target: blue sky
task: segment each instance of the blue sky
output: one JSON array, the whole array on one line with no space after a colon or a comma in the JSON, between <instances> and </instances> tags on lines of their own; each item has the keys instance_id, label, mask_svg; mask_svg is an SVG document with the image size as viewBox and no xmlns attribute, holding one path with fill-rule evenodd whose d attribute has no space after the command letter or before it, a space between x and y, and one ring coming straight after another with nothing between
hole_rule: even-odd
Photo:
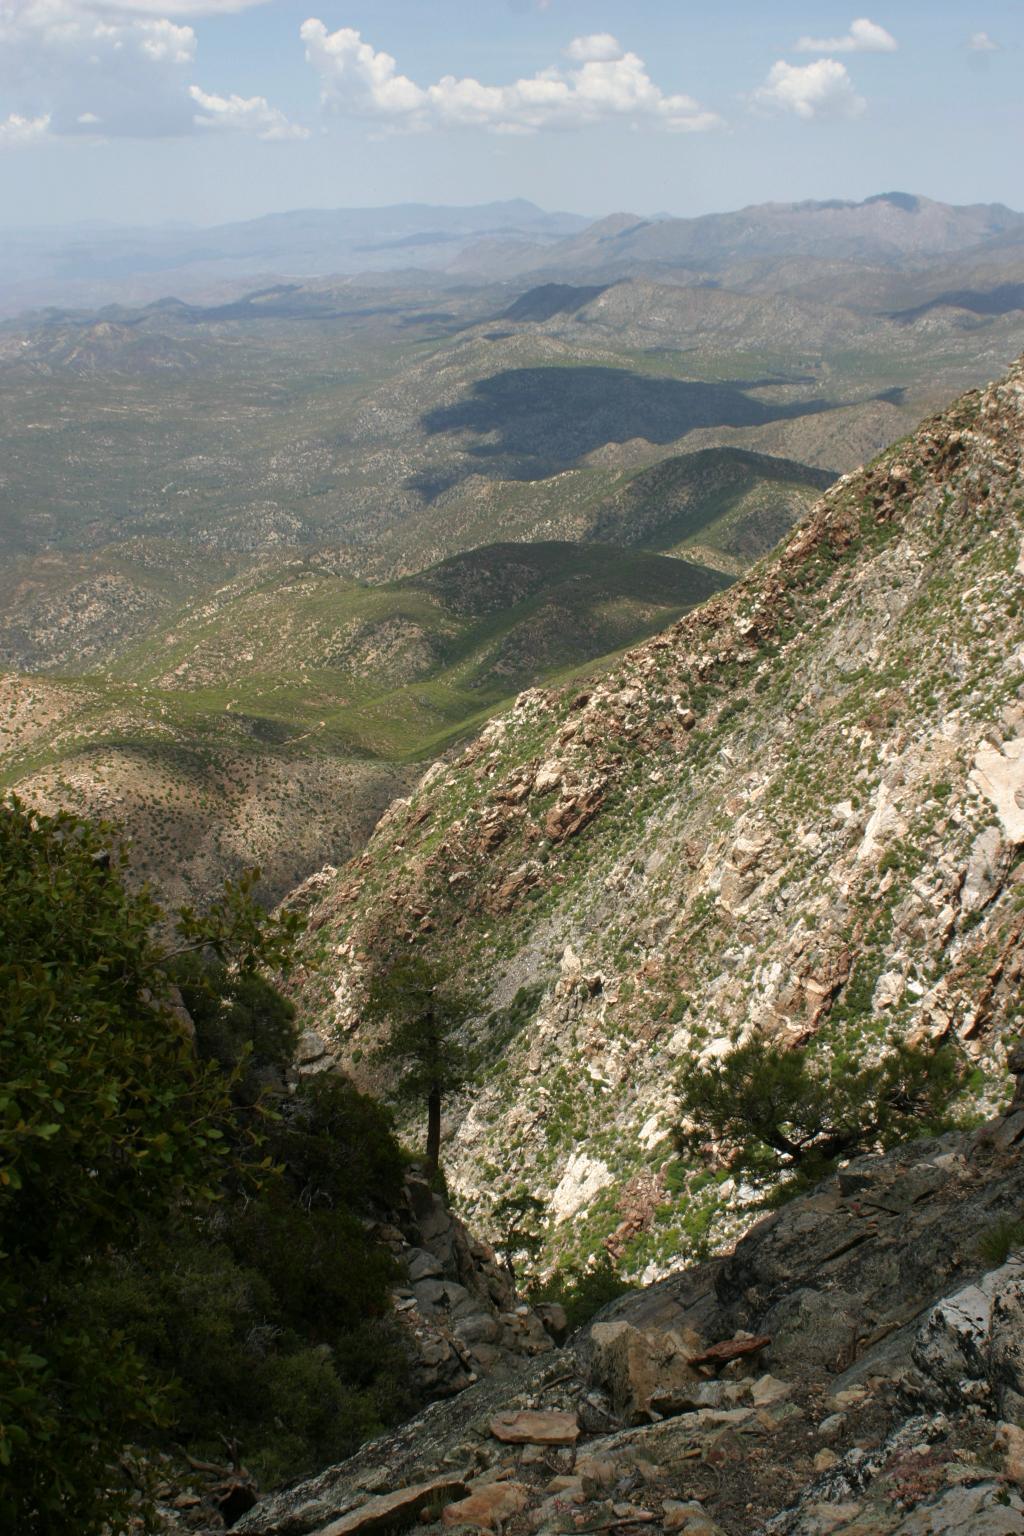
<instances>
[{"instance_id":1,"label":"blue sky","mask_svg":"<svg viewBox=\"0 0 1024 1536\"><path fill-rule=\"evenodd\" d=\"M870 8L803 0L344 0L0 0L0 221L15 225L103 219L125 223L220 222L294 207L381 204L408 200L469 203L523 195L543 205L597 215L615 210L693 214L772 199L862 195L897 188L953 201L1001 201L1024 208L1024 8L1019 1L870 0Z\"/></svg>"}]
</instances>

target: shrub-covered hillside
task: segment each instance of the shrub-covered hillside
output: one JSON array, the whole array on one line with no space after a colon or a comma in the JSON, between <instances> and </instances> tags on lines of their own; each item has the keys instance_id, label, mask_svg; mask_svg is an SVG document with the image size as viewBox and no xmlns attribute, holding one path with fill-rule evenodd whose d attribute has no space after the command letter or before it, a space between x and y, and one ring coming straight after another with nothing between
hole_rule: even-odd
<instances>
[{"instance_id":1,"label":"shrub-covered hillside","mask_svg":"<svg viewBox=\"0 0 1024 1536\"><path fill-rule=\"evenodd\" d=\"M777 554L589 686L527 691L453 763L435 766L383 819L362 858L332 878L312 914L305 952L325 969L298 976L300 1015L343 1060L369 1076L371 1031L360 1019L368 975L397 942L441 960L481 1001L465 1033L478 1073L449 1119L444 1159L452 1183L471 1213L524 1185L549 1205L546 1255L572 1261L606 1241L631 1273L653 1273L735 1229L747 1193L715 1150L678 1152L679 1078L750 1034L821 1059L871 1063L894 1037L916 1047L949 1040L967 1053L969 1100L997 1102L1008 1092L1004 1045L1021 1023L1024 676L1024 371L1019 364L1002 382L966 396L866 469L837 482Z\"/></svg>"}]
</instances>

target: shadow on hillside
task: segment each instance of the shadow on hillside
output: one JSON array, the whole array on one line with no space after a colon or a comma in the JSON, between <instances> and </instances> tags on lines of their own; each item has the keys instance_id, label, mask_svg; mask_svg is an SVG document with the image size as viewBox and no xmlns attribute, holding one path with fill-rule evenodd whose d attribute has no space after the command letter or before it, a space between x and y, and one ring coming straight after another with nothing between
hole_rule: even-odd
<instances>
[{"instance_id":1,"label":"shadow on hillside","mask_svg":"<svg viewBox=\"0 0 1024 1536\"><path fill-rule=\"evenodd\" d=\"M991 289L964 289L944 292L916 307L892 312L891 319L908 325L937 308L950 307L987 317L1000 316L1024 309L1024 283L1011 283L999 284Z\"/></svg>"},{"instance_id":2,"label":"shadow on hillside","mask_svg":"<svg viewBox=\"0 0 1024 1536\"><path fill-rule=\"evenodd\" d=\"M428 411L420 419L427 435L459 434L470 462L454 472L416 477L411 484L430 500L472 472L500 478L531 480L559 473L604 444L642 438L653 443L668 444L699 428L754 427L837 409L837 404L817 399L778 405L754 398L737 385L655 378L621 369L588 366L523 368L504 371L476 383L470 395L457 403Z\"/></svg>"}]
</instances>

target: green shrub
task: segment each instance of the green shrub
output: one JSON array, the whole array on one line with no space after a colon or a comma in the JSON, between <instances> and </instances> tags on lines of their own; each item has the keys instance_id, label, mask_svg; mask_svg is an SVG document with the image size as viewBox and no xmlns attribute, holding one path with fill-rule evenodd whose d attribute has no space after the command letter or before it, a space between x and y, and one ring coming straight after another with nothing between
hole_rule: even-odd
<instances>
[{"instance_id":1,"label":"green shrub","mask_svg":"<svg viewBox=\"0 0 1024 1536\"><path fill-rule=\"evenodd\" d=\"M977 1245L979 1257L992 1266L997 1267L1005 1263L1012 1252L1024 1247L1024 1220L1007 1217L1002 1217L980 1237Z\"/></svg>"},{"instance_id":2,"label":"green shrub","mask_svg":"<svg viewBox=\"0 0 1024 1536\"><path fill-rule=\"evenodd\" d=\"M195 1027L197 1054L204 1060L213 1062L234 1079L233 1094L238 1102L253 1105L265 1089L282 1086L284 1073L293 1058L298 1035L293 1004L280 993L266 977L254 971L231 968L217 958L189 954L175 959L168 969Z\"/></svg>"},{"instance_id":3,"label":"green shrub","mask_svg":"<svg viewBox=\"0 0 1024 1536\"><path fill-rule=\"evenodd\" d=\"M148 896L128 893L109 852L110 828L91 828L68 814L44 818L13 800L0 804L0 1249L0 1526L28 1534L94 1530L125 1507L111 1470L126 1439L159 1421L161 1402L121 1330L102 1331L68 1286L75 1277L137 1247L146 1228L167 1218L178 1202L208 1199L225 1162L231 1104L223 1074L199 1060L168 1007L161 950L150 936L158 911Z\"/></svg>"},{"instance_id":4,"label":"green shrub","mask_svg":"<svg viewBox=\"0 0 1024 1536\"><path fill-rule=\"evenodd\" d=\"M952 1124L948 1109L963 1080L962 1058L949 1046L914 1049L895 1041L878 1061L862 1062L824 1049L780 1049L756 1035L706 1067L691 1068L680 1080L680 1105L688 1126L675 1136L679 1151L699 1153L710 1140L718 1145L730 1170L756 1181L787 1175L787 1191L811 1187L843 1158L942 1130Z\"/></svg>"},{"instance_id":5,"label":"green shrub","mask_svg":"<svg viewBox=\"0 0 1024 1536\"><path fill-rule=\"evenodd\" d=\"M388 1303L394 1265L365 1218L395 1198L404 1164L387 1113L340 1079L320 1079L268 1104L260 1082L278 1083L294 1037L293 1012L260 969L286 962L297 928L293 918L270 919L255 905L253 876L232 884L207 915L180 914L177 952L152 937L160 913L148 896L129 893L109 850L113 832L66 816L42 817L13 801L0 804L0 1384L0 1528L28 1536L70 1536L124 1527L131 1496L118 1462L128 1444L175 1444L221 1456L224 1438L237 1440L251 1467L267 1480L297 1474L344 1455L408 1409L404 1355ZM173 1010L172 975L195 1011L194 1043Z\"/></svg>"},{"instance_id":6,"label":"green shrub","mask_svg":"<svg viewBox=\"0 0 1024 1536\"><path fill-rule=\"evenodd\" d=\"M159 1445L171 1439L201 1458L220 1458L225 1440L237 1441L249 1467L263 1482L300 1475L348 1454L407 1408L401 1343L383 1314L387 1272L378 1259L376 1276L361 1271L360 1258L368 1245L361 1229L347 1215L332 1225L326 1213L318 1213L314 1234L303 1233L304 1213L295 1212L292 1221L242 1226L222 1217L203 1226L181 1221L132 1258L89 1280L77 1293L94 1317L120 1327L131 1340L148 1378L159 1385L164 1401L164 1422L148 1439ZM290 1290L313 1249L319 1278L328 1267L328 1247L341 1262L331 1297L336 1301L346 1281L358 1277L358 1287L334 1313L324 1304L311 1317L302 1314L310 1286ZM291 1261L278 1252L275 1264L261 1263L252 1243L256 1226L266 1237L290 1242Z\"/></svg>"},{"instance_id":7,"label":"green shrub","mask_svg":"<svg viewBox=\"0 0 1024 1536\"><path fill-rule=\"evenodd\" d=\"M609 1255L603 1251L599 1258L587 1265L568 1266L555 1272L550 1278L529 1291L530 1303L541 1301L559 1303L565 1310L570 1331L580 1328L590 1321L601 1309L631 1289L629 1285L617 1272Z\"/></svg>"},{"instance_id":8,"label":"green shrub","mask_svg":"<svg viewBox=\"0 0 1024 1536\"><path fill-rule=\"evenodd\" d=\"M321 1074L303 1082L298 1092L279 1107L277 1119L267 1132L268 1146L273 1156L287 1167L289 1179L304 1207L345 1205L362 1213L374 1207L393 1205L399 1197L407 1161L394 1137L393 1118L385 1107L357 1090L349 1080L337 1074Z\"/></svg>"}]
</instances>

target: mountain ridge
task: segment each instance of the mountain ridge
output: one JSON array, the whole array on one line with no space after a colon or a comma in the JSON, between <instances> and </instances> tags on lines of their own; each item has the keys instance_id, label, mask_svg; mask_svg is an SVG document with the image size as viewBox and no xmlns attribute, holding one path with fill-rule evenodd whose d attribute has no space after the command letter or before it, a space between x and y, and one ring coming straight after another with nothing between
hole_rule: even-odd
<instances>
[{"instance_id":1,"label":"mountain ridge","mask_svg":"<svg viewBox=\"0 0 1024 1536\"><path fill-rule=\"evenodd\" d=\"M673 1075L685 1060L720 1051L754 1022L783 1044L817 1039L836 1049L879 1048L891 1029L910 1040L953 1035L974 1059L979 1103L999 1102L1005 1034L1022 1021L1013 981L1024 969L1017 858L1024 831L1024 707L1021 696L1024 373L1019 363L1004 381L964 398L866 470L840 479L777 554L586 689L528 691L456 761L434 765L410 797L391 807L359 860L328 883L314 909L309 972L295 986L308 1025L348 1068L367 1043L359 1004L367 973L397 945L459 956L458 976L483 996L468 1036L483 1075L450 1124L446 1163L453 1188L474 1220L492 1199L521 1182L549 1204L547 1263L585 1257L606 1241L634 1274L652 1277L667 1257L736 1231L741 1193L701 1181L701 1169L672 1155Z\"/></svg>"},{"instance_id":2,"label":"mountain ridge","mask_svg":"<svg viewBox=\"0 0 1024 1536\"><path fill-rule=\"evenodd\" d=\"M423 282L432 274L485 275L489 280L542 269L582 272L596 266L678 270L721 267L739 255L805 256L815 253L899 263L1009 243L1010 258L1024 228L1024 216L1000 203L955 205L913 194L888 192L855 201L841 199L749 205L743 209L684 217L611 213L598 218L543 210L524 199L465 206L403 204L386 207L293 210L211 227L154 229L108 226L60 230L9 230L0 267L8 315L46 304L99 303L131 293L136 300L198 297L233 299L255 284L338 275L388 274L413 267Z\"/></svg>"}]
</instances>

